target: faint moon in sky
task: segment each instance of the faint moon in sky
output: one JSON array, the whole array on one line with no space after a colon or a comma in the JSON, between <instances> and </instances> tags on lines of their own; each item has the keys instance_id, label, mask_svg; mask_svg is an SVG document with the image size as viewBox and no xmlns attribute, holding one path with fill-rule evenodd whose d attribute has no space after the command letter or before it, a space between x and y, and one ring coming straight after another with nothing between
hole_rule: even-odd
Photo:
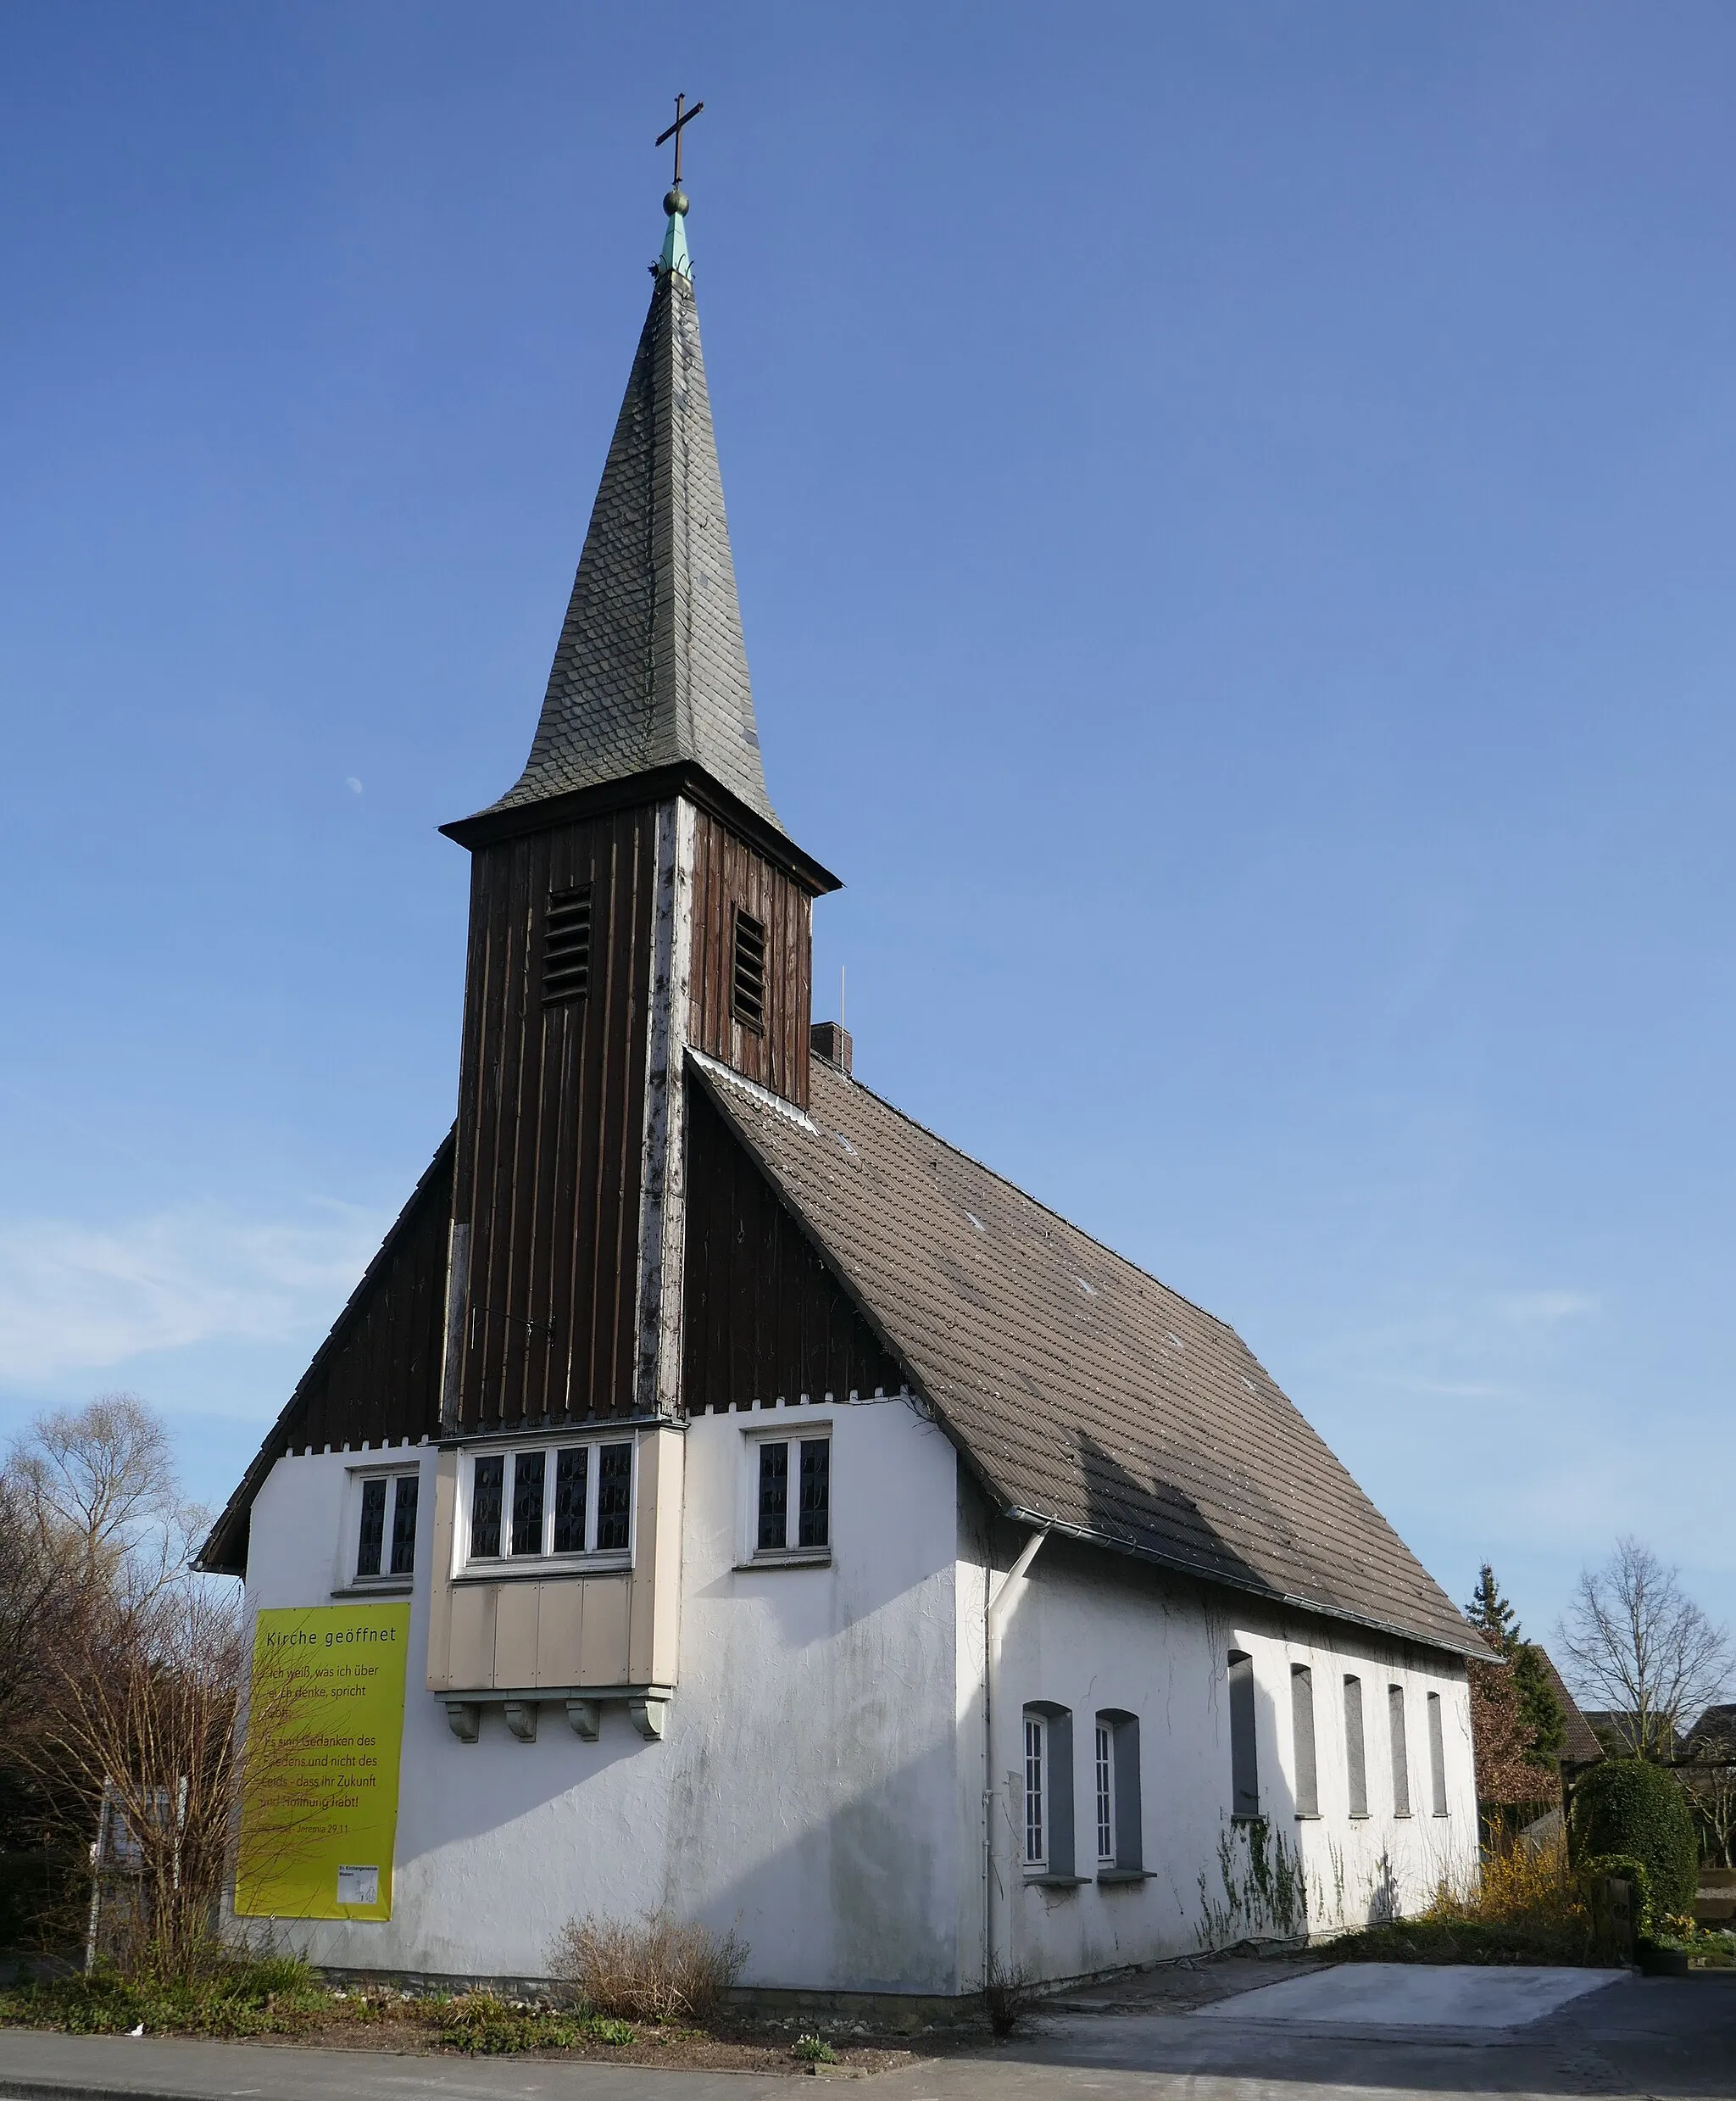
<instances>
[{"instance_id":1,"label":"faint moon in sky","mask_svg":"<svg viewBox=\"0 0 1736 2101\"><path fill-rule=\"evenodd\" d=\"M354 776L346 777L345 784L351 793L359 796L364 793L363 783Z\"/></svg>"}]
</instances>

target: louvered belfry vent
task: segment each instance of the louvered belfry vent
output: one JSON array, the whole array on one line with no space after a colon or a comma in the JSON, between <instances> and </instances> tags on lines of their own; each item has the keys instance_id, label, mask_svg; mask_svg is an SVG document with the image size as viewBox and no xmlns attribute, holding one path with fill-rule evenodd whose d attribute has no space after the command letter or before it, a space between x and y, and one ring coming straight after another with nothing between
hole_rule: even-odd
<instances>
[{"instance_id":1,"label":"louvered belfry vent","mask_svg":"<svg viewBox=\"0 0 1736 2101\"><path fill-rule=\"evenodd\" d=\"M592 889L587 886L549 892L544 928L542 995L544 1004L561 1003L583 997L587 993L592 932Z\"/></svg>"},{"instance_id":2,"label":"louvered belfry vent","mask_svg":"<svg viewBox=\"0 0 1736 2101\"><path fill-rule=\"evenodd\" d=\"M764 1029L765 933L764 922L737 906L734 920L732 987L732 1011L736 1020L755 1030Z\"/></svg>"}]
</instances>

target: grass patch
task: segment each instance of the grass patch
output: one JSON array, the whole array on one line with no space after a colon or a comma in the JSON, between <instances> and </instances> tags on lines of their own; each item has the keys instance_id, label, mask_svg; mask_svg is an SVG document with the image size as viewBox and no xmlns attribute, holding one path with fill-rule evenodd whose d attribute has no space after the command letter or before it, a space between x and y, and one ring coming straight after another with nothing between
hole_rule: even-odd
<instances>
[{"instance_id":1,"label":"grass patch","mask_svg":"<svg viewBox=\"0 0 1736 2101\"><path fill-rule=\"evenodd\" d=\"M233 2038L324 2031L334 2027L406 2026L427 2043L480 2055L568 2048L591 2042L621 2048L639 2039L632 2023L591 2010L574 2011L507 2001L484 1991L450 1998L409 1998L397 1992L334 1990L297 1958L225 1959L192 1979L128 1978L103 1967L92 1975L24 1983L0 1992L0 2026L31 2026L79 2034L181 2034Z\"/></svg>"},{"instance_id":2,"label":"grass patch","mask_svg":"<svg viewBox=\"0 0 1736 2101\"><path fill-rule=\"evenodd\" d=\"M505 2054L552 2048L569 2048L588 2041L620 2048L637 2040L637 2029L628 2021L588 2011L576 2013L507 2002L490 1992L479 1991L464 1994L446 2004L434 2040L470 2054Z\"/></svg>"},{"instance_id":3,"label":"grass patch","mask_svg":"<svg viewBox=\"0 0 1736 2101\"><path fill-rule=\"evenodd\" d=\"M146 2031L233 2037L292 2031L329 2017L332 1995L304 1964L291 1956L223 1962L207 1974L182 1978L127 1978L101 1966L92 1975L22 1983L0 1991L0 2025L48 2027L78 2034L127 2033L142 2025Z\"/></svg>"}]
</instances>

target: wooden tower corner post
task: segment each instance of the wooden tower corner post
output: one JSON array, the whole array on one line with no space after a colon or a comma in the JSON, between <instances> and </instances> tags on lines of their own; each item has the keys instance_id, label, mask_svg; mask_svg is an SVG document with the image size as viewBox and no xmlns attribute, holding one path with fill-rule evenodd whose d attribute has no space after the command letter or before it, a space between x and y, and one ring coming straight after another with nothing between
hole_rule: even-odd
<instances>
[{"instance_id":1,"label":"wooden tower corner post","mask_svg":"<svg viewBox=\"0 0 1736 2101\"><path fill-rule=\"evenodd\" d=\"M645 1058L645 1090L636 1274L637 1328L635 1403L638 1414L673 1420L682 1413L681 1362L685 1238L685 1058L692 995L695 813L693 804L679 794L656 808L656 874L653 956Z\"/></svg>"}]
</instances>

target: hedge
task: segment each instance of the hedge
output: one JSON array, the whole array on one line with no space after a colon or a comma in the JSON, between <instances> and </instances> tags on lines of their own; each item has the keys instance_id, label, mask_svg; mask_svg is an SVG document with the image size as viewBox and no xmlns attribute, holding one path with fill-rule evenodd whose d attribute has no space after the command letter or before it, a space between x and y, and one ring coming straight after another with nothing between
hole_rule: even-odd
<instances>
[{"instance_id":1,"label":"hedge","mask_svg":"<svg viewBox=\"0 0 1736 2101\"><path fill-rule=\"evenodd\" d=\"M1607 1759L1582 1777L1572 1794L1571 1832L1574 1858L1582 1862L1602 1856L1630 1855L1643 1863L1647 1871L1651 1907L1656 1914L1692 1914L1698 1878L1699 1847L1694 1821L1685 1792L1672 1775L1661 1767L1636 1759Z\"/></svg>"}]
</instances>

